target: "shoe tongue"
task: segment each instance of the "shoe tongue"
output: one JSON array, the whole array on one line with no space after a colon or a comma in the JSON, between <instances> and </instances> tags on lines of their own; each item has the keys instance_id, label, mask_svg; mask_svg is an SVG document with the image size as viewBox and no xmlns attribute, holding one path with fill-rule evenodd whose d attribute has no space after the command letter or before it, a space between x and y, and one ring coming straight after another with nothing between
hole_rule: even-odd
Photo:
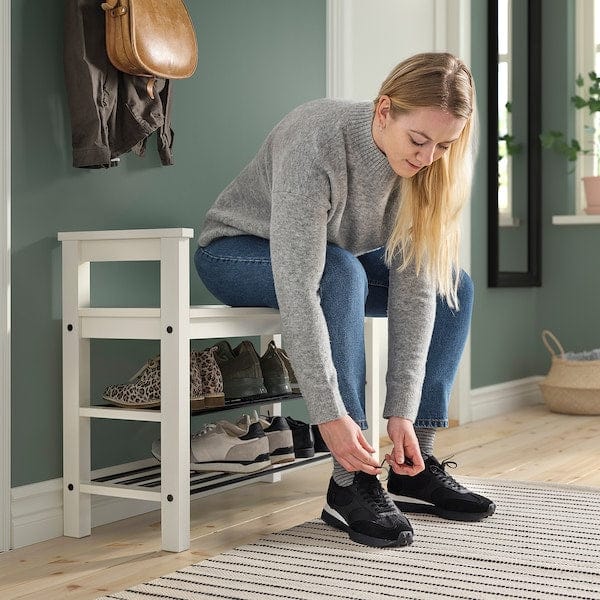
<instances>
[{"instance_id":1,"label":"shoe tongue","mask_svg":"<svg viewBox=\"0 0 600 600\"><path fill-rule=\"evenodd\" d=\"M368 488L377 488L382 489L380 483L376 475L370 475L362 471L356 471L354 480L357 484L363 487Z\"/></svg>"},{"instance_id":2,"label":"shoe tongue","mask_svg":"<svg viewBox=\"0 0 600 600\"><path fill-rule=\"evenodd\" d=\"M376 475L370 475L359 470L355 475L355 482L364 489L368 489L370 497L377 502L381 509L389 509L385 512L396 512L396 508L384 491Z\"/></svg>"}]
</instances>

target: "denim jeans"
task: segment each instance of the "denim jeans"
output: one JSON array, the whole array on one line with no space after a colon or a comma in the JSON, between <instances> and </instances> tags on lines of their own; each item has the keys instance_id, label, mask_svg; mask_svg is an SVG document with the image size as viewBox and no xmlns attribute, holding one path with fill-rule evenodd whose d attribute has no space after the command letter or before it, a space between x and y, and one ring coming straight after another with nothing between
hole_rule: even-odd
<instances>
[{"instance_id":1,"label":"denim jeans","mask_svg":"<svg viewBox=\"0 0 600 600\"><path fill-rule=\"evenodd\" d=\"M324 271L320 286L321 305L329 333L333 363L337 371L339 390L348 413L363 430L367 428L365 413L365 377L364 316L387 316L389 270L383 261L384 249L380 248L357 257L335 245L328 243ZM269 240L245 235L220 238L197 250L195 256L196 269L207 289L220 301L231 306L261 306L278 308L270 259ZM447 427L450 392L469 331L473 299L473 285L469 276L461 270L458 290L459 310L452 310L442 298L438 296L434 327L427 358L426 371L415 427Z\"/></svg>"}]
</instances>

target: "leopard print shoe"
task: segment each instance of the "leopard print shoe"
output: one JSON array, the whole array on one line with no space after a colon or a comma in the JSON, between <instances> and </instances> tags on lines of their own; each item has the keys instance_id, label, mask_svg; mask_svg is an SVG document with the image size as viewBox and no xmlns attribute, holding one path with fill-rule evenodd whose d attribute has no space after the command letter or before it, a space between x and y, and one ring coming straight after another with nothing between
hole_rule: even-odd
<instances>
[{"instance_id":1,"label":"leopard print shoe","mask_svg":"<svg viewBox=\"0 0 600 600\"><path fill-rule=\"evenodd\" d=\"M152 408L160 405L160 355L147 361L127 383L111 385L106 388L103 395L103 399L118 406L130 408ZM201 363L190 354L190 395L192 408L205 408L204 401Z\"/></svg>"},{"instance_id":2,"label":"leopard print shoe","mask_svg":"<svg viewBox=\"0 0 600 600\"><path fill-rule=\"evenodd\" d=\"M209 408L223 406L225 397L223 389L223 379L222 374L215 357L217 346L213 346L200 351L191 351L191 362L196 365L196 373L199 373L201 384L201 392L204 399L203 406L195 406L192 400L192 408Z\"/></svg>"}]
</instances>

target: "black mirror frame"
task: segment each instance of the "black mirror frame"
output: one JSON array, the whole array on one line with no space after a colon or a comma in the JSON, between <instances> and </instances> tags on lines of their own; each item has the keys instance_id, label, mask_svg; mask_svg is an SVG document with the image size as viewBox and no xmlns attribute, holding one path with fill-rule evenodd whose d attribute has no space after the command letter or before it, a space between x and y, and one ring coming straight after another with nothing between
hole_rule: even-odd
<instances>
[{"instance_id":1,"label":"black mirror frame","mask_svg":"<svg viewBox=\"0 0 600 600\"><path fill-rule=\"evenodd\" d=\"M527 46L528 50L528 130L527 134L528 158L528 179L527 183L528 203L527 231L528 239L527 272L500 271L499 260L498 171L498 25L498 15L497 0L488 0L488 254L488 287L528 287L541 286L541 146L539 136L541 132L541 0L518 0L528 2L528 24L529 34Z\"/></svg>"}]
</instances>

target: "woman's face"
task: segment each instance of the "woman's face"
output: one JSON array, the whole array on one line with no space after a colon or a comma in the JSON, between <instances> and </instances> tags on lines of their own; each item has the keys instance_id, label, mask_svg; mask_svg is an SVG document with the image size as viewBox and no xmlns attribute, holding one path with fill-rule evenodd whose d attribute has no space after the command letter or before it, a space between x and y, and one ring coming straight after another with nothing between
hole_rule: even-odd
<instances>
[{"instance_id":1,"label":"woman's face","mask_svg":"<svg viewBox=\"0 0 600 600\"><path fill-rule=\"evenodd\" d=\"M457 117L439 108L419 108L409 112L392 117L389 97L383 96L379 101L375 113L372 131L374 140L379 149L385 154L392 169L399 176L409 178L441 157L459 137L466 123L466 119Z\"/></svg>"}]
</instances>

